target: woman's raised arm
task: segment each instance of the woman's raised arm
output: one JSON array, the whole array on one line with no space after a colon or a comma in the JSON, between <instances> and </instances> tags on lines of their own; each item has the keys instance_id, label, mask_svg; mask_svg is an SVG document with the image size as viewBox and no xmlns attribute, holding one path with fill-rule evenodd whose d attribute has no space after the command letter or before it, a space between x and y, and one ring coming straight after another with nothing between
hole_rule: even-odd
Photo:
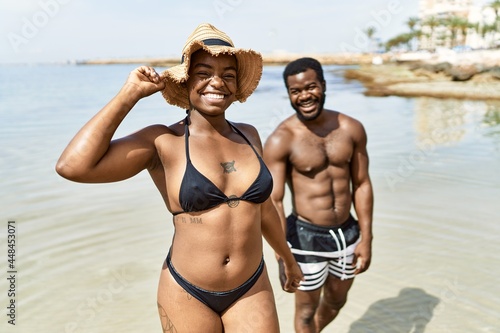
<instances>
[{"instance_id":1,"label":"woman's raised arm","mask_svg":"<svg viewBox=\"0 0 500 333\"><path fill-rule=\"evenodd\" d=\"M111 141L116 130L126 116L140 99L162 90L165 85L155 70L151 67L141 66L131 72L127 80L119 92L112 100L81 128L65 149L57 162L56 171L63 177L73 181L90 183L99 182L109 182L122 180L131 177L147 167L156 153L154 142L151 135L151 128L147 128L123 138Z\"/></svg>"}]
</instances>

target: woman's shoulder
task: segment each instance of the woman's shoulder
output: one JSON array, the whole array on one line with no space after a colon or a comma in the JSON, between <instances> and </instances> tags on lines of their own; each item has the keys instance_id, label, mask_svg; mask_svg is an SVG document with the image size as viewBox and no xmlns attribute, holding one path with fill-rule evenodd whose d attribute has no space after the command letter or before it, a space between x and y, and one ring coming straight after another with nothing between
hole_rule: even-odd
<instances>
[{"instance_id":1,"label":"woman's shoulder","mask_svg":"<svg viewBox=\"0 0 500 333\"><path fill-rule=\"evenodd\" d=\"M252 125L247 123L239 123L231 122L229 123L233 126L243 134L250 142L253 146L257 147L259 151L262 149L262 144L259 133L255 126Z\"/></svg>"},{"instance_id":2,"label":"woman's shoulder","mask_svg":"<svg viewBox=\"0 0 500 333\"><path fill-rule=\"evenodd\" d=\"M258 131L255 126L252 125L247 123L234 122L230 121L230 124L235 127L239 130L246 136L254 137L258 137L259 135Z\"/></svg>"},{"instance_id":3,"label":"woman's shoulder","mask_svg":"<svg viewBox=\"0 0 500 333\"><path fill-rule=\"evenodd\" d=\"M178 137L184 135L184 120L168 125L162 124L153 124L146 127L139 131L147 135L156 136L171 136Z\"/></svg>"}]
</instances>

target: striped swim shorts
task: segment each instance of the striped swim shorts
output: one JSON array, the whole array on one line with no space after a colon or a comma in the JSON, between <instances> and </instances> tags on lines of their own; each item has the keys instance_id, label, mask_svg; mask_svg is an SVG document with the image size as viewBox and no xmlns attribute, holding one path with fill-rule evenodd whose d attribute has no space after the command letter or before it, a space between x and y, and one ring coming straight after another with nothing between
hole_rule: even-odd
<instances>
[{"instance_id":1,"label":"striped swim shorts","mask_svg":"<svg viewBox=\"0 0 500 333\"><path fill-rule=\"evenodd\" d=\"M354 272L356 268L353 264L354 254L354 250L360 239L360 231L358 222L351 214L348 219L339 226L331 227L318 226L299 219L296 215L293 214L287 217L287 242L304 275L305 280L301 282L301 286L297 289L304 291L308 291L315 290L323 286L329 273L343 280L355 278Z\"/></svg>"}]
</instances>

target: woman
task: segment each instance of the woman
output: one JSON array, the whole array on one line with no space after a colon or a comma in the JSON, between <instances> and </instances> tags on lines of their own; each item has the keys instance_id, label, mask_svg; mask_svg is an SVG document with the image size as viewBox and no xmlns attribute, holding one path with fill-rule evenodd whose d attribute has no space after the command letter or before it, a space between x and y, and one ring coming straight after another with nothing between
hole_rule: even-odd
<instances>
[{"instance_id":1,"label":"woman","mask_svg":"<svg viewBox=\"0 0 500 333\"><path fill-rule=\"evenodd\" d=\"M151 67L142 66L133 71L119 93L76 134L63 153L56 167L57 173L70 180L89 183L118 181L132 177L144 169L148 170L168 209L174 216L175 235L160 276L158 292L158 308L164 332L279 332L278 318L271 286L263 259L262 234L285 264L286 281L283 289L294 293L303 277L286 243L276 210L269 198L272 187L272 178L261 157L262 151L258 133L251 125L235 124L225 120L225 111L236 100L243 102L256 88L262 74L262 58L256 51L235 48L227 35L209 24L202 24L191 34L183 50L182 64L166 70L160 75ZM139 100L161 90L168 103L187 109L186 118L170 126L153 125L120 139L112 140L112 136L122 121Z\"/></svg>"}]
</instances>

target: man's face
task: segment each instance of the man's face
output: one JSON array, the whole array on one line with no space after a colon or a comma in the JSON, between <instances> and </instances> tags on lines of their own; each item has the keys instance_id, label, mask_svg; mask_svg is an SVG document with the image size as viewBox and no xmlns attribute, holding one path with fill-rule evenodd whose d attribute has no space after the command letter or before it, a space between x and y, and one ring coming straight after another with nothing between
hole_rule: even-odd
<instances>
[{"instance_id":1,"label":"man's face","mask_svg":"<svg viewBox=\"0 0 500 333\"><path fill-rule=\"evenodd\" d=\"M306 71L295 75L291 75L287 77L289 99L294 110L296 111L299 118L306 121L316 119L322 112L325 101L325 91L326 89L325 82L320 82L317 77L316 72L312 69L307 69Z\"/></svg>"}]
</instances>

